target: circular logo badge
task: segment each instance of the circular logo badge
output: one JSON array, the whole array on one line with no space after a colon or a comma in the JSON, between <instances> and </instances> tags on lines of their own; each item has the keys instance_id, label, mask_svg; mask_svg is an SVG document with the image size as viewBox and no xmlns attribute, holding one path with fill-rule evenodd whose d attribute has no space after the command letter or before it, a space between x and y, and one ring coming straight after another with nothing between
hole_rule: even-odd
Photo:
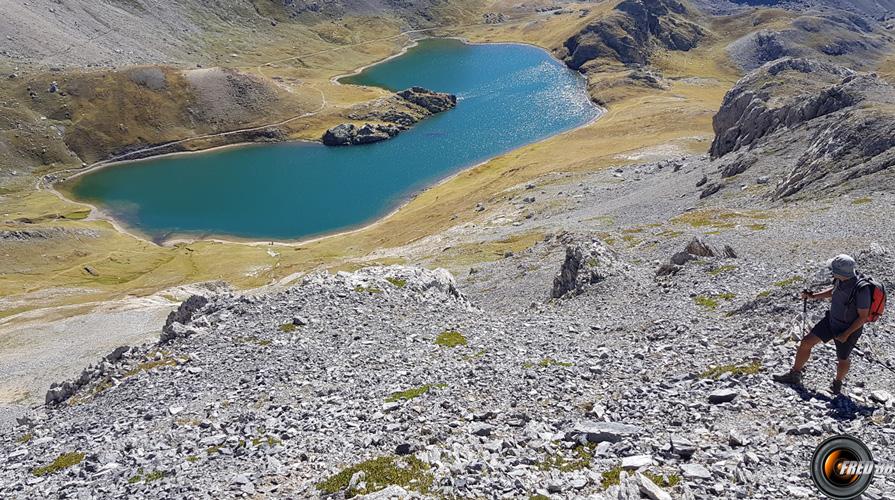
<instances>
[{"instance_id":1,"label":"circular logo badge","mask_svg":"<svg viewBox=\"0 0 895 500\"><path fill-rule=\"evenodd\" d=\"M830 498L838 500L846 500L858 497L868 488L872 480L875 468L871 452L864 443L854 437L847 435L838 435L824 440L816 449L811 460L811 476L818 489L824 494Z\"/></svg>"}]
</instances>

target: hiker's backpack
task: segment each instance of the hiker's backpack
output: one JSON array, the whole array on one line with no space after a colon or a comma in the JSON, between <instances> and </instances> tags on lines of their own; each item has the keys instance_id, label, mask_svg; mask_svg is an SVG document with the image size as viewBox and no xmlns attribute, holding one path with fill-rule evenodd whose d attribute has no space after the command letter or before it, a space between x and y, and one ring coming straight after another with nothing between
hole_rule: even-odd
<instances>
[{"instance_id":1,"label":"hiker's backpack","mask_svg":"<svg viewBox=\"0 0 895 500\"><path fill-rule=\"evenodd\" d=\"M860 275L850 296L847 304L851 304L855 299L856 293L865 287L869 287L871 302L868 319L871 322L876 322L883 315L887 299L886 291L884 286L876 280L870 277Z\"/></svg>"}]
</instances>

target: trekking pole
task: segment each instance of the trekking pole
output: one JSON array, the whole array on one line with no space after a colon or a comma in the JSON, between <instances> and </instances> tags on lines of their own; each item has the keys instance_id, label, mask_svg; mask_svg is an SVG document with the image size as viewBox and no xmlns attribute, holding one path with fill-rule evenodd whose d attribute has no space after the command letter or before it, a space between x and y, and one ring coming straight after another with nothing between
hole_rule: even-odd
<instances>
[{"instance_id":1,"label":"trekking pole","mask_svg":"<svg viewBox=\"0 0 895 500\"><path fill-rule=\"evenodd\" d=\"M870 351L866 351L859 349L854 349L859 353L866 359L872 363L874 363L894 373L895 371L889 364L878 358L875 354Z\"/></svg>"}]
</instances>

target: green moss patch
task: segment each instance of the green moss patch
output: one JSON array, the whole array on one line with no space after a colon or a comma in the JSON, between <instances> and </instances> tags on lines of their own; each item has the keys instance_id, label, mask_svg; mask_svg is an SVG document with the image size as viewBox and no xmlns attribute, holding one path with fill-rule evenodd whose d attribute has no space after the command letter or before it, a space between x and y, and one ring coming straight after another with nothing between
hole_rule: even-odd
<instances>
[{"instance_id":1,"label":"green moss patch","mask_svg":"<svg viewBox=\"0 0 895 500\"><path fill-rule=\"evenodd\" d=\"M712 276L717 276L721 274L733 271L737 269L737 266L733 265L722 265L710 270L708 274Z\"/></svg>"},{"instance_id":2,"label":"green moss patch","mask_svg":"<svg viewBox=\"0 0 895 500\"><path fill-rule=\"evenodd\" d=\"M137 375L142 372L148 372L162 367L171 366L177 366L180 362L184 362L187 360L179 360L164 352L162 359L154 359L140 363L133 368L125 372L124 376L127 377ZM154 357L154 353L149 356Z\"/></svg>"},{"instance_id":3,"label":"green moss patch","mask_svg":"<svg viewBox=\"0 0 895 500\"><path fill-rule=\"evenodd\" d=\"M435 342L437 345L450 348L467 345L467 340L460 332L453 330L448 330L441 333L436 337Z\"/></svg>"},{"instance_id":4,"label":"green moss patch","mask_svg":"<svg viewBox=\"0 0 895 500\"><path fill-rule=\"evenodd\" d=\"M286 333L290 333L296 330L297 326L294 323L290 322L289 323L285 323L279 326L279 330L282 332Z\"/></svg>"},{"instance_id":5,"label":"green moss patch","mask_svg":"<svg viewBox=\"0 0 895 500\"><path fill-rule=\"evenodd\" d=\"M252 344L260 346L267 346L271 344L272 340L267 339L263 339L255 336L249 336L247 337L238 337L235 339L238 343L245 344Z\"/></svg>"},{"instance_id":6,"label":"green moss patch","mask_svg":"<svg viewBox=\"0 0 895 500\"><path fill-rule=\"evenodd\" d=\"M382 290L376 287L366 287L358 285L354 289L355 292L362 293L377 294L382 293Z\"/></svg>"},{"instance_id":7,"label":"green moss patch","mask_svg":"<svg viewBox=\"0 0 895 500\"><path fill-rule=\"evenodd\" d=\"M642 474L649 479L658 486L664 488L668 488L676 486L680 483L681 477L676 474L672 474L667 476L646 471Z\"/></svg>"},{"instance_id":8,"label":"green moss patch","mask_svg":"<svg viewBox=\"0 0 895 500\"><path fill-rule=\"evenodd\" d=\"M673 230L664 230L655 235L658 237L671 239L676 238L684 234L683 231Z\"/></svg>"},{"instance_id":9,"label":"green moss patch","mask_svg":"<svg viewBox=\"0 0 895 500\"><path fill-rule=\"evenodd\" d=\"M561 453L550 455L543 461L538 464L538 468L543 471L553 470L557 470L561 472L570 472L587 469L590 467L593 458L593 454L596 444L589 444L587 445L578 445L572 451L573 458L567 458Z\"/></svg>"},{"instance_id":10,"label":"green moss patch","mask_svg":"<svg viewBox=\"0 0 895 500\"><path fill-rule=\"evenodd\" d=\"M62 453L51 463L45 466L39 467L32 470L33 475L39 477L55 473L78 464L82 462L85 456L84 453L76 452Z\"/></svg>"},{"instance_id":11,"label":"green moss patch","mask_svg":"<svg viewBox=\"0 0 895 500\"><path fill-rule=\"evenodd\" d=\"M326 494L335 494L344 490L346 499L361 494L365 494L381 490L391 485L396 485L406 489L416 491L424 494L428 493L434 478L428 465L413 456L402 457L392 456L385 456L371 459L349 467L316 484L317 489ZM365 488L357 490L348 490L349 483L352 476L362 470L365 474Z\"/></svg>"},{"instance_id":12,"label":"green moss patch","mask_svg":"<svg viewBox=\"0 0 895 500\"><path fill-rule=\"evenodd\" d=\"M750 375L757 374L761 368L761 362L755 361L748 364L738 365L729 364L710 368L702 373L700 374L700 378L707 378L716 379L720 378L723 374L728 373L734 376Z\"/></svg>"},{"instance_id":13,"label":"green moss patch","mask_svg":"<svg viewBox=\"0 0 895 500\"><path fill-rule=\"evenodd\" d=\"M735 227L739 221L744 219L759 220L765 220L771 217L770 213L759 211L728 211L706 210L695 210L678 216L672 219L672 222L676 224L685 224L695 228L711 228L717 230L729 229Z\"/></svg>"},{"instance_id":14,"label":"green moss patch","mask_svg":"<svg viewBox=\"0 0 895 500\"><path fill-rule=\"evenodd\" d=\"M436 388L440 389L448 386L445 384L427 384L422 386L406 390L393 393L384 400L387 402L393 402L410 400L428 393L431 389Z\"/></svg>"},{"instance_id":15,"label":"green moss patch","mask_svg":"<svg viewBox=\"0 0 895 500\"><path fill-rule=\"evenodd\" d=\"M138 469L136 474L128 479L128 484L134 484L142 481L147 483L157 481L163 479L166 475L165 471L158 470L145 473L143 468Z\"/></svg>"},{"instance_id":16,"label":"green moss patch","mask_svg":"<svg viewBox=\"0 0 895 500\"><path fill-rule=\"evenodd\" d=\"M721 294L711 295L701 295L694 297L694 302L700 306L710 310L715 310L719 305L721 300L728 301L733 300L736 296L734 293L726 292Z\"/></svg>"},{"instance_id":17,"label":"green moss patch","mask_svg":"<svg viewBox=\"0 0 895 500\"><path fill-rule=\"evenodd\" d=\"M862 198L857 198L852 201L853 206L854 205L860 205L867 204L872 202L872 198L868 197L860 197Z\"/></svg>"},{"instance_id":18,"label":"green moss patch","mask_svg":"<svg viewBox=\"0 0 895 500\"><path fill-rule=\"evenodd\" d=\"M266 444L271 447L275 446L281 443L281 440L273 436L268 435L264 437L256 437L251 440L253 446L259 446L263 444Z\"/></svg>"},{"instance_id":19,"label":"green moss patch","mask_svg":"<svg viewBox=\"0 0 895 500\"><path fill-rule=\"evenodd\" d=\"M392 277L387 277L386 280L394 286L398 288L403 288L407 285L407 280L405 279L396 278Z\"/></svg>"},{"instance_id":20,"label":"green moss patch","mask_svg":"<svg viewBox=\"0 0 895 500\"><path fill-rule=\"evenodd\" d=\"M800 276L794 276L789 278L772 283L778 287L784 288L792 286L804 280L804 278Z\"/></svg>"},{"instance_id":21,"label":"green moss patch","mask_svg":"<svg viewBox=\"0 0 895 500\"><path fill-rule=\"evenodd\" d=\"M601 474L601 484L604 489L614 485L618 485L620 482L620 474L622 469L620 466L606 471Z\"/></svg>"}]
</instances>

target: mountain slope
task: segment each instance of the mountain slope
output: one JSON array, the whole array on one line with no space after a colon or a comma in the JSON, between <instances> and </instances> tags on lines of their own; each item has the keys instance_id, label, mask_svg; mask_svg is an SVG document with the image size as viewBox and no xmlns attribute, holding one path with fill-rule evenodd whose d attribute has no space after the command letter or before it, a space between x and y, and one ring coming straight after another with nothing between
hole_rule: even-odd
<instances>
[{"instance_id":1,"label":"mountain slope","mask_svg":"<svg viewBox=\"0 0 895 500\"><path fill-rule=\"evenodd\" d=\"M388 18L411 28L455 23L476 18L476 1L456 1L448 3L429 0L410 2L390 2L386 0L318 2L314 1L240 0L207 0L199 2L186 0L80 0L61 2L53 0L33 0L28 2L6 2L0 22L0 38L5 39L5 55L17 63L35 62L41 65L57 67L95 65L199 62L209 54L226 54L228 41L235 39L252 40L255 44L276 43L290 36L335 41L350 34L342 24L344 19L355 16ZM294 33L296 27L305 32Z\"/></svg>"}]
</instances>

